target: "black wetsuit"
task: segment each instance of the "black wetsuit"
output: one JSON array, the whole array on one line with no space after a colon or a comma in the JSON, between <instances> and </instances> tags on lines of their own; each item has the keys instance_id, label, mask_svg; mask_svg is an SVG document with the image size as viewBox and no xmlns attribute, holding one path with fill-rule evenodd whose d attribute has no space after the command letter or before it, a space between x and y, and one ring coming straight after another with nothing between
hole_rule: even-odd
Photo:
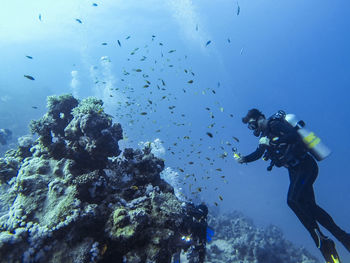
<instances>
[{"instance_id":1,"label":"black wetsuit","mask_svg":"<svg viewBox=\"0 0 350 263\"><path fill-rule=\"evenodd\" d=\"M290 183L287 200L288 205L293 211L301 222L311 235L317 246L321 245L319 238L315 230L321 232L317 223L318 222L335 236L339 241L343 242L347 234L337 226L329 214L316 204L313 186L318 174L318 166L314 158L306 151L296 130L283 120L276 119L268 121L268 125L262 130L261 137L267 136L270 140L275 137L279 137L278 144L274 146L264 144L260 144L255 152L243 157L244 162L251 162L260 158L265 154L271 160L272 164L279 167L283 166L287 168L289 173Z\"/></svg>"}]
</instances>

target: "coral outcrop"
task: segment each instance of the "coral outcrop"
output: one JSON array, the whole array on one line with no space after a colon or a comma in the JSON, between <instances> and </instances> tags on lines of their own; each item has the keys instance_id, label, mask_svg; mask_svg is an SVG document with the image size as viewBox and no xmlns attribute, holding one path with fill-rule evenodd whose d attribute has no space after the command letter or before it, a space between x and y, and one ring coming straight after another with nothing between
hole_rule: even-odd
<instances>
[{"instance_id":1,"label":"coral outcrop","mask_svg":"<svg viewBox=\"0 0 350 263\"><path fill-rule=\"evenodd\" d=\"M264 229L256 227L252 221L239 212L233 212L231 213L222 215L210 219L208 224L215 229L215 239L211 243L207 245L207 261L213 263L222 263L226 262L237 263L318 263L320 262L314 257L304 248L298 248L290 242L284 239L283 234L279 228L271 225Z\"/></svg>"},{"instance_id":2,"label":"coral outcrop","mask_svg":"<svg viewBox=\"0 0 350 263\"><path fill-rule=\"evenodd\" d=\"M30 123L31 131L39 135L38 140L32 141L29 136L19 139L19 148L7 152L0 162L0 262L170 262L175 247L172 243L179 238L178 228L182 221L181 204L173 194L173 188L160 178L160 173L164 167L164 161L154 157L149 148L143 150L125 149L122 155L117 143L122 137L122 129L120 124L113 124L111 116L103 112L103 101L91 98L79 101L70 95L48 97L48 112L40 119Z\"/></svg>"}]
</instances>

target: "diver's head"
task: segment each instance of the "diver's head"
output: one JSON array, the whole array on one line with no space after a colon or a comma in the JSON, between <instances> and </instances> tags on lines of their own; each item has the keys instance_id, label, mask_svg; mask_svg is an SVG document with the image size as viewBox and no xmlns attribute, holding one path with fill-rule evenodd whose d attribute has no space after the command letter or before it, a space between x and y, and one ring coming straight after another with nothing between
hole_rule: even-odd
<instances>
[{"instance_id":1,"label":"diver's head","mask_svg":"<svg viewBox=\"0 0 350 263\"><path fill-rule=\"evenodd\" d=\"M262 130L263 123L265 119L265 115L257 109L253 108L254 109L249 110L246 116L242 118L242 122L245 124L248 124L248 127L249 129L254 131L253 134L258 137L259 137Z\"/></svg>"}]
</instances>

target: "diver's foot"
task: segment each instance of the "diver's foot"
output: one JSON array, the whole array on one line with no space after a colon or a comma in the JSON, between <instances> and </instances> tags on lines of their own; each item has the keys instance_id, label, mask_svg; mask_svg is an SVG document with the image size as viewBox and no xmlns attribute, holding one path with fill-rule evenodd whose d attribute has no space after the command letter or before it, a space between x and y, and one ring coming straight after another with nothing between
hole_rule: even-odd
<instances>
[{"instance_id":1,"label":"diver's foot","mask_svg":"<svg viewBox=\"0 0 350 263\"><path fill-rule=\"evenodd\" d=\"M335 247L335 243L331 239L327 238L321 241L321 244L320 249L322 254L326 261L326 263L341 263L340 259Z\"/></svg>"}]
</instances>

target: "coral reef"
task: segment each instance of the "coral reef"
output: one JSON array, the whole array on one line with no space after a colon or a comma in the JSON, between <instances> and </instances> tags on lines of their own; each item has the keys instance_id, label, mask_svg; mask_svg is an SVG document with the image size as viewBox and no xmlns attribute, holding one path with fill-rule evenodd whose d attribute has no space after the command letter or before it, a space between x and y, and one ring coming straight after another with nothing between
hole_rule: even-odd
<instances>
[{"instance_id":1,"label":"coral reef","mask_svg":"<svg viewBox=\"0 0 350 263\"><path fill-rule=\"evenodd\" d=\"M154 262L169 262L176 246L172 244L179 236L178 228L182 221L181 202L174 196L172 187L160 178L160 173L164 167L164 162L152 154L149 148L142 150L125 149L122 155L117 143L122 137L122 130L120 124L112 124L112 117L103 112L103 102L94 98L89 98L80 102L70 95L48 97L48 111L40 120L30 122L30 130L40 136L34 142L29 135L20 139L18 148L7 152L0 162L0 262L112 262Z\"/></svg>"},{"instance_id":2,"label":"coral reef","mask_svg":"<svg viewBox=\"0 0 350 263\"><path fill-rule=\"evenodd\" d=\"M8 151L0 161L0 262L73 262L77 263L94 262L153 262L170 263L173 255L179 252L179 241L183 235L186 216L183 203L174 195L174 188L161 178L161 173L164 169L164 161L154 156L150 143L143 150L127 148L121 153L117 142L123 137L121 125L112 122L112 117L104 112L102 101L95 98L88 98L80 101L69 95L48 97L48 111L40 120L30 122L30 130L39 136L35 141L32 136L20 137L18 148ZM212 219L210 224L217 229L217 237L208 247L208 262L270 262L314 263L305 251L292 249L288 242L281 240L281 234L273 228L268 232L259 232L240 217L224 218Z\"/></svg>"},{"instance_id":3,"label":"coral reef","mask_svg":"<svg viewBox=\"0 0 350 263\"><path fill-rule=\"evenodd\" d=\"M279 228L271 225L264 229L258 228L254 225L252 221L239 212L234 212L218 216L209 220L209 225L215 229L215 239L211 243L207 245L207 261L213 263L222 263L226 262L237 263L318 263L320 262L314 257L304 248L298 248L288 241L284 239L283 234Z\"/></svg>"}]
</instances>

